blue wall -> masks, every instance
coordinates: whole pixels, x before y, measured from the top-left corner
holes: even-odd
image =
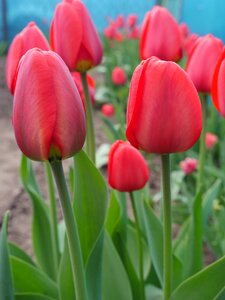
[[[168,7],[179,20],[187,23],[192,31],[201,35],[206,34],[210,32],[221,38],[225,41],[225,0],[167,0]],[[15,34],[22,30],[30,20],[35,20],[48,37],[48,30],[56,4],[60,2],[60,0],[7,0],[7,14],[8,24],[9,40],[11,40]],[[100,32],[107,25],[106,19],[107,15],[113,18],[122,13],[126,16],[130,13],[138,13],[140,22],[143,18],[145,13],[152,7],[156,0],[83,0],[91,14],[98,29]],[[2,10],[0,5],[0,22],[2,19]],[[0,26],[0,42],[2,39],[2,29]]]

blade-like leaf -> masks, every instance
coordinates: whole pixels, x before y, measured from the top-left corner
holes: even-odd
[[[146,300],[163,300],[163,291],[160,289],[152,285],[147,285],[145,291],[146,296]]]
[[[7,239],[7,230],[8,218],[8,214],[7,212],[4,216],[3,220],[2,227],[0,234],[0,299],[3,300],[12,300],[14,299],[13,292],[13,287],[11,269],[9,257],[9,253]]]
[[[225,285],[224,271],[225,269],[225,256],[203,270],[199,272],[193,276],[184,281],[172,294],[170,300],[198,300],[202,299],[207,300],[212,300],[224,289]]]
[[[24,187],[30,198],[32,202],[33,211],[32,224],[32,237],[34,252],[38,264],[42,269],[46,273],[52,278],[56,277],[55,276],[55,268],[53,252],[52,243],[51,239],[52,235],[50,219],[49,208],[43,199],[39,191],[35,180],[31,163],[27,157],[23,156],[21,162],[21,176]]]
[[[39,294],[21,293],[23,294],[16,294],[15,296],[15,300],[54,300],[54,298]]]
[[[73,279],[73,275],[72,270],[70,257],[68,243],[67,239],[65,236],[64,248],[63,255],[62,253],[59,269],[59,278],[58,276],[59,289],[60,299],[62,300],[66,300],[75,299],[75,291]]]
[[[161,284],[162,286],[163,278],[163,230],[162,225],[160,221],[155,214],[149,205],[145,202],[144,203],[144,214],[146,230],[147,238],[153,265],[154,265],[157,274]]]
[[[25,251],[20,248],[15,244],[11,242],[9,242],[9,249],[10,255],[18,258],[34,266],[35,266],[35,264],[32,259]]]
[[[82,251],[84,262],[86,267],[87,283],[89,294],[89,299],[97,300],[101,298],[101,267],[102,259],[103,237],[104,232],[103,231],[106,215],[108,191],[104,179],[98,169],[94,165],[83,151],[82,151],[74,156],[75,182],[75,189],[74,210],[78,227]]]
[[[116,300],[114,299],[123,300],[132,300],[132,296],[131,287],[128,278],[127,274],[124,268],[121,260],[108,234],[105,233],[104,243],[103,260],[103,268],[102,272],[103,272],[102,276],[103,282],[102,287],[103,291],[103,295],[102,299],[105,300]]]
[[[112,191],[111,196],[110,203],[107,214],[106,222],[105,227],[109,235],[112,236],[115,230],[117,230],[118,225],[119,227],[120,220],[122,216],[119,202],[114,191]]]
[[[13,278],[15,293],[34,293],[41,294],[52,297],[52,298],[57,299],[58,299],[58,289],[56,284],[44,273],[40,270],[30,264],[27,263],[15,257],[11,256],[10,259],[12,267]]]

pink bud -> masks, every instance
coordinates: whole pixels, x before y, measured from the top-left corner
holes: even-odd
[[[217,142],[218,142],[218,138],[215,134],[208,132],[207,131],[205,138],[205,144],[207,149],[212,149]]]
[[[185,174],[189,174],[193,172],[197,169],[198,164],[198,160],[196,159],[187,157],[186,159],[180,162],[180,167],[183,171]]]
[[[103,115],[107,117],[111,117],[114,116],[114,106],[111,104],[105,104],[103,105],[102,106],[101,111]]]
[[[126,83],[127,79],[126,73],[125,72],[123,68],[119,67],[115,67],[112,72],[112,82],[116,85],[124,85]]]

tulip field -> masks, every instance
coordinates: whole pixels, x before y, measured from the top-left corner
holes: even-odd
[[[0,120],[1,132],[0,217],[0,300],[225,300],[225,90],[225,43],[210,32],[203,36],[191,31],[187,24],[178,22],[160,0],[145,15],[142,21],[134,11],[125,17],[122,13],[114,18],[107,16],[107,26],[99,33],[86,5],[81,0],[62,0],[55,8],[48,34],[44,34],[34,21],[29,22],[24,29],[15,36],[4,55],[4,47],[0,45]]]

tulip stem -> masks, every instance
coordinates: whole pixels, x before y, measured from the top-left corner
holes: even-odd
[[[58,231],[57,222],[57,215],[56,200],[54,187],[54,183],[53,179],[49,162],[47,161],[45,164],[45,170],[47,178],[48,190],[48,194],[50,202],[50,211],[52,238],[53,255],[54,263],[55,279],[57,279],[58,274],[59,258],[60,260],[59,247]]]
[[[81,249],[78,230],[75,217],[73,213],[71,202],[69,194],[61,161],[59,160],[54,160],[50,162],[53,173],[58,190],[60,200],[66,227],[66,231],[68,239],[71,260],[74,280],[75,291],[77,300],[88,300],[87,294],[84,267]]]
[[[89,90],[88,88],[87,75],[86,71],[85,71],[81,73],[81,76],[82,82],[85,98],[85,103],[86,119],[86,123],[87,137],[86,142],[87,152],[91,160],[95,163],[95,142],[94,127],[92,109],[91,100]]]
[[[204,170],[205,162],[206,148],[205,144],[206,130],[206,125],[207,107],[207,99],[205,94],[203,94],[202,97],[201,101],[202,105],[202,110],[203,122],[202,131],[200,139],[200,143],[199,162],[199,169],[197,183],[197,192],[198,192],[204,188]]]
[[[144,300],[145,298],[144,280],[143,263],[143,250],[142,241],[142,237],[139,220],[136,208],[135,203],[133,192],[130,192],[129,194],[130,196],[132,208],[135,220],[136,229],[138,241],[139,257],[139,265],[140,283],[140,300]]]
[[[171,292],[172,274],[172,225],[171,202],[170,179],[170,158],[168,154],[166,155],[161,155],[162,169],[162,179],[163,201],[163,261],[164,267],[163,271],[164,291],[164,300],[168,300],[170,296]]]

